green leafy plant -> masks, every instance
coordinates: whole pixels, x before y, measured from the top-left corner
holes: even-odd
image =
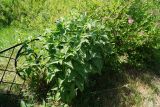
[[[98,73],[100,74],[103,67],[105,57],[109,54],[111,54],[111,49],[112,47],[108,41],[108,37],[102,32],[104,28],[97,20],[88,19],[86,14],[83,15],[79,15],[72,20],[66,21],[62,19],[57,21],[57,26],[56,30],[49,34],[44,38],[40,39],[37,45],[32,45],[26,44],[25,49],[26,61],[27,63],[19,71],[23,79],[29,79],[31,87],[37,93],[35,94],[39,96],[46,99],[46,95],[50,92],[53,94],[56,99],[61,99],[66,102],[70,102],[76,94],[78,90],[83,91],[85,83],[87,79],[88,74],[93,73]]]
[[[154,45],[154,40],[157,34],[157,29],[154,23],[154,16],[148,12],[149,5],[142,6],[141,3],[134,0],[126,2],[119,0],[117,2],[113,0],[109,2],[92,5],[90,7],[85,13],[73,13],[70,18],[62,18],[57,20],[55,29],[50,31],[48,30],[44,35],[40,37],[38,42],[30,43],[29,45],[27,41],[24,45],[24,49],[20,57],[21,59],[23,56],[25,63],[21,66],[16,68],[23,79],[27,80],[30,89],[33,93],[36,98],[41,101],[48,98],[49,99],[59,100],[69,104],[72,101],[79,91],[83,92],[84,88],[88,81],[88,76],[92,74],[101,74],[105,70],[111,70],[120,71],[124,64],[125,63],[135,66],[139,66],[144,65],[148,58],[148,55],[152,55],[151,51],[148,49],[152,49]]]

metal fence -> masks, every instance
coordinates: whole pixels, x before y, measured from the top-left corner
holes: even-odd
[[[0,52],[0,93],[5,94],[13,94],[20,95],[24,86],[25,82],[24,80],[23,80],[19,77],[17,72],[16,69],[18,58],[23,47],[23,43],[20,43],[8,48],[1,51]]]

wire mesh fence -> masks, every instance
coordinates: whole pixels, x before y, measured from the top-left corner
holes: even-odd
[[[19,72],[15,69],[18,67],[20,67],[24,64],[22,63],[20,63],[23,58],[22,58],[21,54],[25,53],[23,51],[23,47],[24,49],[25,44],[29,44],[35,42],[39,40],[39,38],[36,38],[29,41],[27,41],[20,43],[19,43],[6,49],[0,51],[0,94],[2,94],[9,95],[7,94],[21,95],[22,92],[25,87],[25,80],[21,79],[20,76],[21,76]],[[42,37],[44,36],[39,36]]]
[[[21,49],[23,45],[22,44],[22,43],[18,44],[17,44],[4,50],[0,51],[0,93],[3,94],[13,94],[20,95],[24,86],[25,82],[25,81],[20,78],[17,73],[16,68],[17,59],[19,56],[19,52]]]

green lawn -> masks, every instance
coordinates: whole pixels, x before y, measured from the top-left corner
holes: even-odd
[[[13,45],[13,44],[17,43],[17,39],[18,41],[16,34],[17,29],[11,26],[11,27],[0,28],[0,49],[8,48],[8,47]]]

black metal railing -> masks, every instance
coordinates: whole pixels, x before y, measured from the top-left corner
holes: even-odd
[[[19,95],[21,94],[23,89],[25,85],[25,80],[21,79],[20,76],[19,72],[17,72],[16,67],[19,66],[18,63],[19,58],[23,50],[24,46],[27,43],[28,44],[35,41],[40,40],[38,39],[34,39],[32,40],[27,42],[27,41],[20,43],[17,44],[6,49],[0,51],[0,93],[5,94],[14,94]]]
[[[17,74],[16,67],[17,59],[19,55],[18,55],[23,46],[23,43],[18,43],[20,44],[17,44],[13,46],[8,48],[1,51],[0,52],[0,60],[1,58],[0,63],[0,93],[5,94],[15,94],[20,95],[24,86],[25,82],[25,81],[20,78]]]

